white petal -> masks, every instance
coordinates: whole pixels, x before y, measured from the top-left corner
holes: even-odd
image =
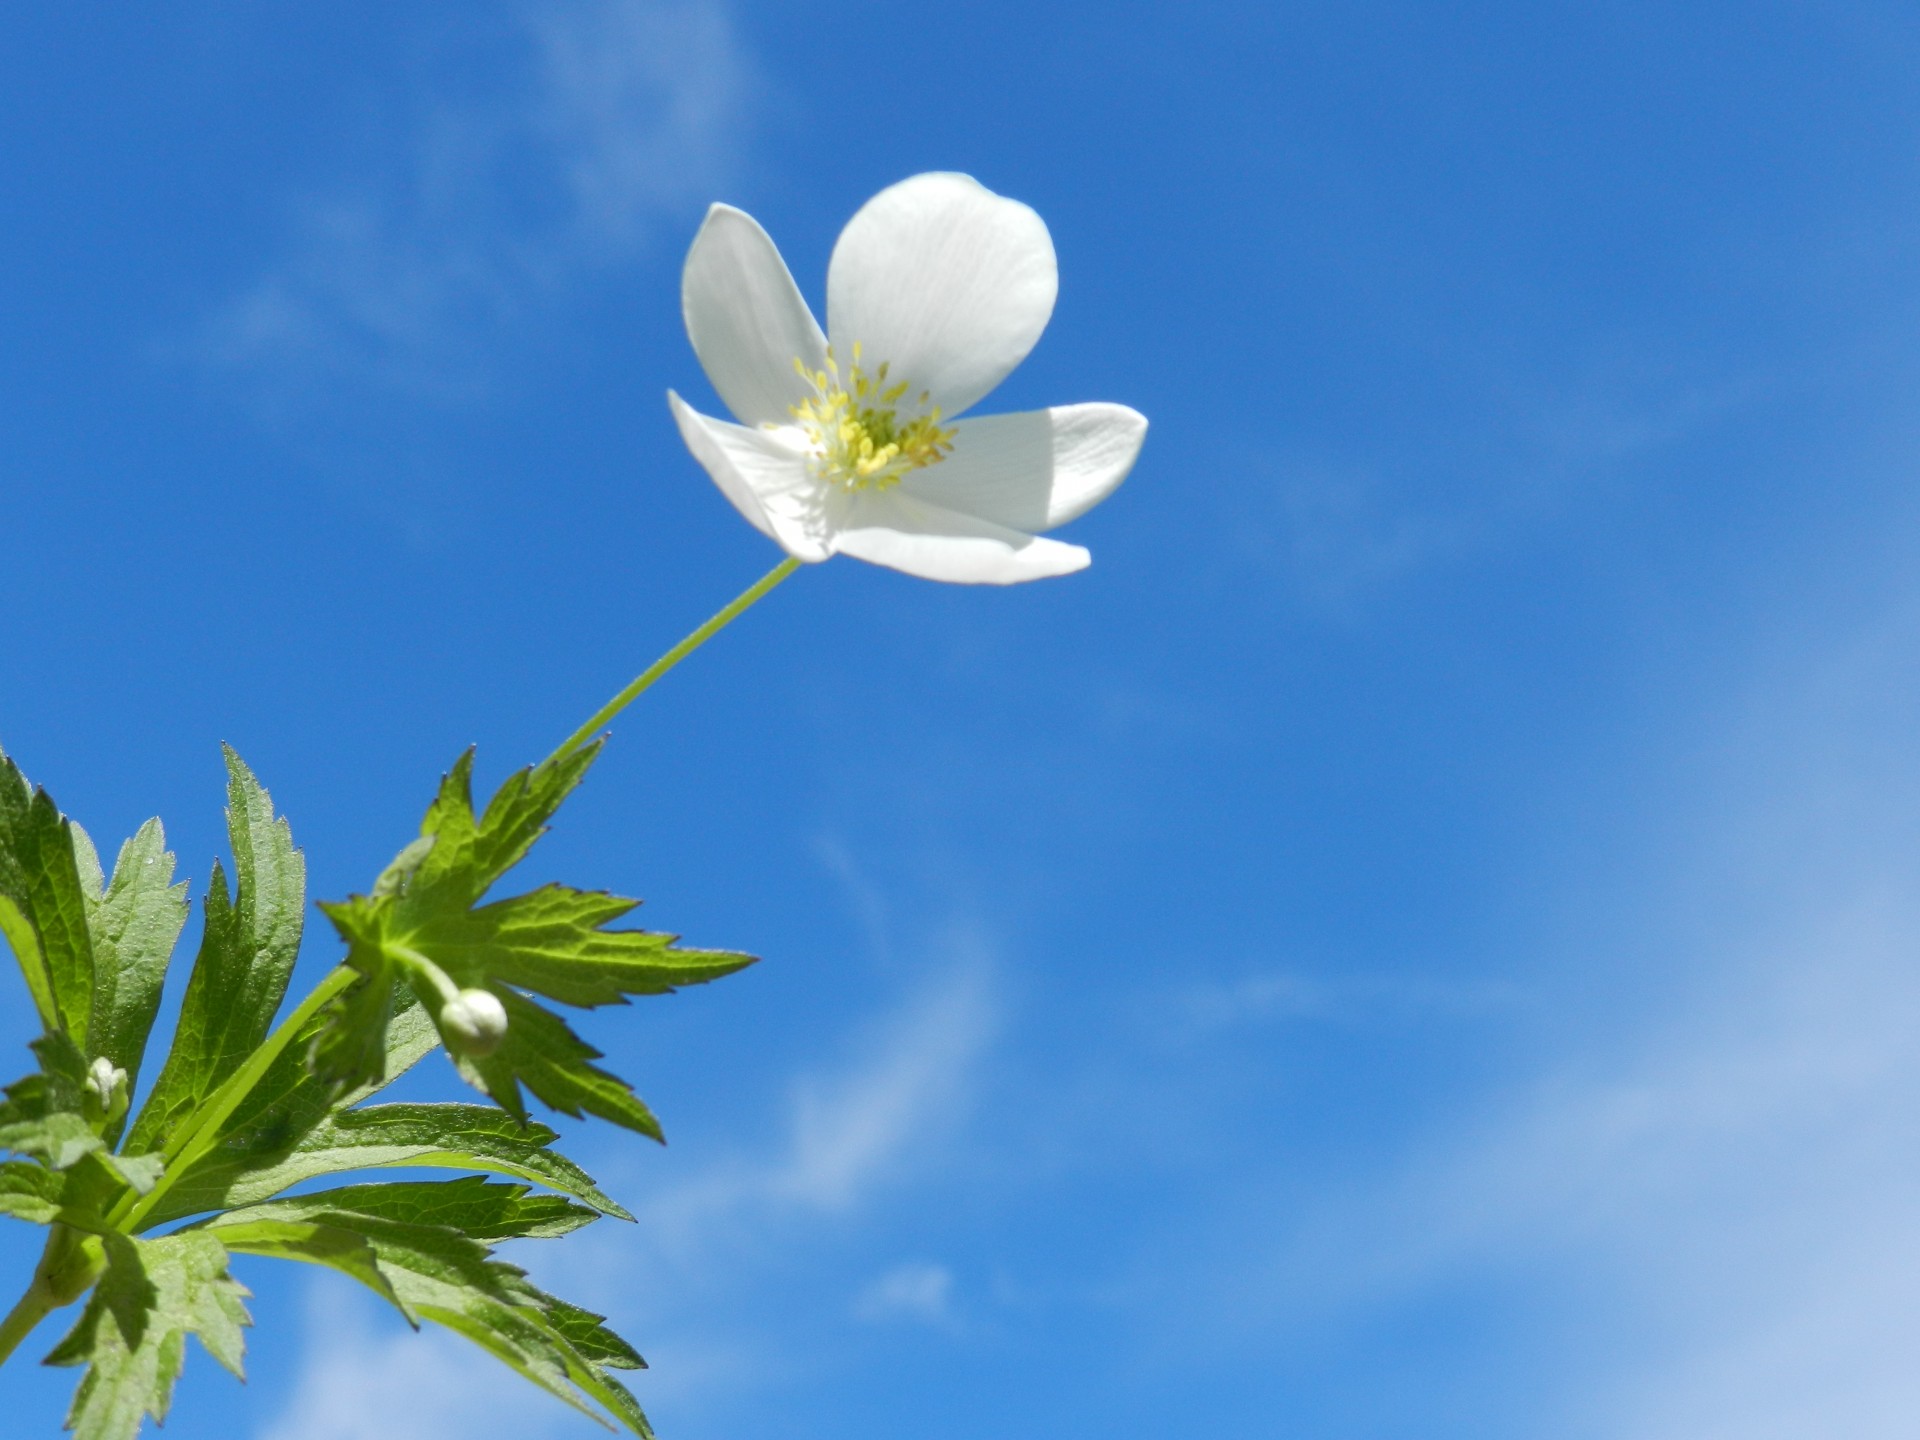
[[[952,454],[942,462],[908,473],[899,488],[927,501],[1020,530],[1045,531],[1077,517],[1111,493],[1130,472],[1146,434],[1146,417],[1123,405],[1095,403],[963,420],[956,426]]]
[[[1083,548],[1029,535],[978,518],[947,510],[897,490],[883,494],[854,496],[830,542],[832,550],[925,578],[958,583],[1008,584],[1072,573],[1089,565],[1091,555]]]
[[[669,390],[669,403],[687,446],[724,495],[747,520],[793,555],[810,563],[824,560],[831,554],[819,485],[808,473],[803,451],[779,434],[736,425],[700,414]]]
[[[1043,220],[1024,204],[995,195],[966,175],[933,173],[913,177],[879,193],[854,216],[836,242],[828,274],[828,326],[836,354],[845,365],[857,340],[868,368],[889,361],[892,379],[907,381],[915,394],[925,389],[947,416],[958,414],[992,390],[1029,352],[1048,323],[1058,289],[1054,248]]]
[[[812,392],[794,370],[795,358],[817,371],[824,359],[825,340],[769,235],[750,216],[730,206],[713,205],[691,247],[683,271],[683,315],[690,340],[716,392],[742,424],[786,423],[790,407]]]

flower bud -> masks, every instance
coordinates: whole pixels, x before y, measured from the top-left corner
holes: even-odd
[[[103,1055],[92,1060],[87,1074],[83,1104],[88,1116],[98,1124],[112,1124],[127,1112],[129,1083],[127,1072]]]
[[[450,1051],[462,1056],[485,1058],[497,1050],[508,1029],[508,1017],[500,999],[490,991],[479,987],[462,990],[442,1008],[439,1018],[441,1034]]]

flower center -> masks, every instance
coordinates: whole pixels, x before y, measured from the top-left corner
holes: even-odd
[[[909,408],[920,413],[904,419],[899,404],[911,388],[905,380],[889,384],[889,364],[883,361],[871,375],[862,368],[860,344],[855,342],[851,363],[844,376],[830,346],[822,370],[809,370],[797,356],[794,367],[814,390],[814,396],[789,409],[808,440],[812,473],[851,492],[892,489],[909,471],[938,463],[951,453],[954,429],[939,426],[941,412],[923,391]]]

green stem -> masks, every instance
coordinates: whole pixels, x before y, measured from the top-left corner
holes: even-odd
[[[43,1284],[37,1271],[33,1283],[0,1324],[0,1365],[4,1362],[41,1321],[58,1306]]]
[[[96,1282],[104,1266],[104,1253],[98,1240],[57,1221],[50,1227],[48,1238],[27,1291],[0,1324],[0,1365],[4,1363],[47,1314],[75,1301]]]
[[[358,978],[358,972],[343,964],[331,971],[193,1116],[191,1122],[172,1137],[162,1151],[167,1168],[153,1189],[126,1209],[126,1201],[109,1217],[117,1229],[133,1234],[176,1181],[221,1140],[221,1128],[312,1017]]]
[[[438,995],[443,1005],[452,1004],[459,998],[460,989],[439,965],[428,957],[409,947],[390,942],[385,947],[386,953],[423,977]]]
[[[564,742],[542,765],[550,765],[564,759],[587,743],[632,702],[683,660],[792,574],[802,562],[789,556],[740,595],[663,655],[620,691]]]

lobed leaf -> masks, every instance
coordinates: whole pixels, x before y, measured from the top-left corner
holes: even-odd
[[[430,954],[457,983],[506,983],[580,1008],[622,1003],[627,995],[670,993],[676,986],[706,982],[752,964],[752,957],[730,952],[680,950],[672,934],[640,931],[609,931],[604,928],[636,909],[639,901],[552,885],[473,910],[426,916],[411,936],[414,945]]]
[[[358,1236],[373,1251],[392,1300],[414,1324],[427,1319],[462,1334],[545,1390],[589,1415],[594,1401],[639,1436],[652,1434],[635,1399],[610,1371],[639,1367],[641,1358],[593,1314],[543,1293],[516,1267],[490,1257],[488,1239],[556,1233],[556,1197],[527,1195],[524,1187],[465,1179],[435,1184],[396,1184],[353,1187],[254,1206],[204,1222],[232,1250],[343,1267],[335,1257],[352,1249],[342,1234]],[[570,1207],[583,1224],[593,1213]]]
[[[347,962],[365,978],[336,1003],[314,1054],[322,1072],[343,1083],[364,1081],[377,1073],[377,1050],[367,1040],[395,983],[404,982],[437,1020],[462,992],[487,991],[505,1012],[506,1032],[479,1043],[463,1028],[442,1029],[461,1074],[517,1118],[526,1118],[523,1090],[569,1115],[593,1114],[659,1139],[658,1123],[625,1082],[590,1063],[601,1056],[553,1013],[528,998],[526,992],[589,1008],[716,978],[753,963],[752,957],[731,952],[679,950],[674,935],[606,928],[633,911],[638,901],[555,885],[480,906],[490,885],[524,856],[598,752],[598,744],[511,776],[477,818],[471,800],[471,750],[445,775],[417,840],[390,865],[370,894],[320,906],[348,946]]]
[[[176,857],[166,849],[163,827],[157,819],[148,821],[119,851],[110,882],[105,881],[93,843],[79,825],[70,823],[94,963],[94,994],[86,1046],[90,1056],[103,1056],[126,1072],[130,1089],[137,1078],[160,1002],[166,969],[188,915],[187,885],[173,885]]]
[[[66,1170],[105,1145],[86,1107],[86,1064],[75,1043],[63,1033],[51,1032],[30,1043],[42,1069],[4,1088],[5,1101],[0,1101],[0,1148],[37,1158],[54,1170]]]
[[[556,761],[522,769],[502,784],[477,820],[471,796],[472,748],[465,752],[447,773],[422,825],[422,835],[435,841],[419,867],[412,889],[434,908],[450,905],[465,908],[475,904],[497,880],[522,859],[547,829],[547,823],[596,759],[604,742],[596,741]]]
[[[656,1118],[626,1082],[590,1063],[602,1053],[579,1038],[559,1016],[514,991],[498,991],[510,1023],[499,1049],[489,1057],[455,1056],[460,1073],[515,1117],[526,1118],[522,1084],[547,1106],[576,1118],[588,1112],[659,1141],[664,1138]]]
[[[325,1115],[291,1145],[251,1151],[239,1144],[179,1180],[158,1220],[204,1211],[256,1204],[303,1182],[331,1174],[373,1168],[418,1166],[486,1171],[537,1183],[584,1201],[600,1213],[630,1219],[575,1163],[547,1147],[559,1137],[545,1126],[519,1122],[492,1106],[406,1103],[337,1110]]]
[[[532,1192],[528,1185],[491,1181],[477,1176],[445,1181],[402,1181],[348,1186],[249,1207],[232,1213],[288,1218],[374,1220],[412,1227],[443,1228],[479,1242],[519,1238],[550,1238],[575,1230],[598,1219],[598,1213],[565,1197]]]
[[[0,1161],[0,1213],[38,1224],[50,1224],[61,1215],[67,1176],[44,1165],[22,1160]]]
[[[282,1188],[260,1189],[289,1164],[315,1131],[397,1077],[436,1047],[438,1036],[424,1010],[408,996],[406,1003],[394,1009],[381,1036],[384,1056],[381,1081],[343,1092],[313,1072],[304,1059],[307,1050],[327,1021],[319,1015],[278,1058],[227,1121],[220,1144],[179,1175],[159,1205],[145,1219],[143,1229],[204,1211],[260,1200]]]
[[[11,759],[0,753],[0,930],[21,966],[44,1029],[63,1033],[84,1045],[93,1004],[94,964],[85,900],[67,821],[44,790],[34,790]]]
[[[228,1274],[228,1252],[217,1237],[201,1230],[147,1240],[111,1235],[104,1237],[106,1266],[77,1324],[47,1358],[48,1365],[87,1365],[66,1420],[79,1440],[133,1440],[146,1416],[164,1422],[184,1360],[187,1335],[197,1335],[206,1349],[237,1377],[242,1375],[243,1329],[250,1321],[242,1301],[248,1292]]]
[[[275,817],[269,796],[231,747],[225,749],[229,778],[228,826],[237,886],[230,897],[224,870],[215,863],[205,906],[205,932],[183,1002],[173,1045],[160,1076],[129,1133],[126,1148],[134,1153],[161,1148],[174,1130],[240,1066],[265,1037],[284,994],[299,945],[304,901],[304,863],[285,820]]]

